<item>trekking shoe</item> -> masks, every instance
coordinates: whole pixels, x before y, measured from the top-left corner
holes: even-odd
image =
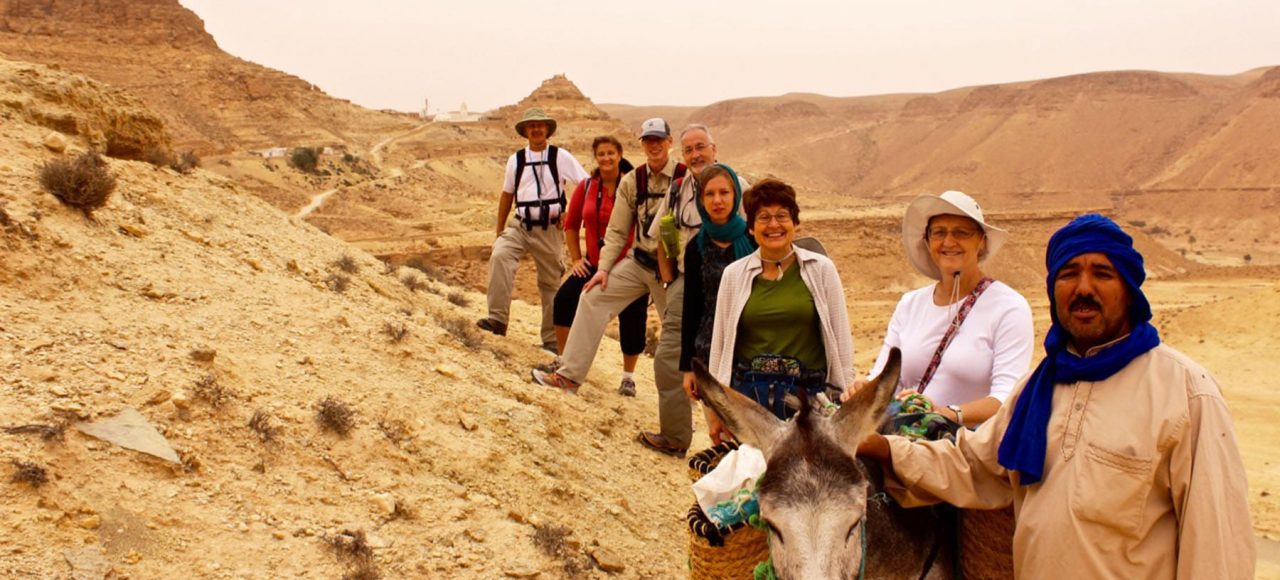
[[[477,320],[476,326],[483,330],[490,332],[498,336],[505,336],[507,332],[507,324],[488,318]]]
[[[631,397],[636,397],[636,384],[634,380],[630,378],[623,378],[620,383],[618,393],[624,396]]]
[[[645,431],[641,431],[637,438],[642,445],[652,450],[679,458],[685,458],[688,449],[676,447],[670,443],[668,439],[662,434]]]
[[[559,355],[558,347],[556,343],[552,342],[553,343],[545,343],[541,345],[541,349],[554,355]]]
[[[535,368],[531,371],[531,375],[534,382],[544,386],[556,388],[570,394],[576,395],[579,388],[580,384],[573,381],[556,372],[547,373]]]
[[[547,374],[556,373],[563,365],[561,360],[558,358],[548,363],[543,363],[533,367],[537,370]]]

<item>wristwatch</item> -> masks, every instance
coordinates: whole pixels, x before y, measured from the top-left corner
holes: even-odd
[[[956,414],[956,422],[964,426],[963,415],[961,408],[957,405],[951,405],[945,406]]]

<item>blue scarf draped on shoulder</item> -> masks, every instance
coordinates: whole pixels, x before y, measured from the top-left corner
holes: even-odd
[[[1158,332],[1149,322],[1152,316],[1150,305],[1140,287],[1145,278],[1142,256],[1133,247],[1132,238],[1110,219],[1098,214],[1087,214],[1077,218],[1056,232],[1050,239],[1046,257],[1048,290],[1052,323],[1044,343],[1046,356],[1032,374],[1017,400],[1009,423],[999,447],[998,462],[1007,469],[1019,472],[1019,484],[1028,485],[1040,482],[1044,475],[1049,422],[1055,385],[1105,380],[1160,343]],[[1069,337],[1058,320],[1054,298],[1054,281],[1059,270],[1073,258],[1086,253],[1103,253],[1108,257],[1126,285],[1131,298],[1129,313],[1132,329],[1127,337],[1086,359],[1067,351]]]
[[[705,248],[707,236],[719,242],[730,242],[733,249],[735,260],[745,257],[755,251],[754,240],[747,232],[748,226],[740,211],[743,199],[743,192],[738,177],[732,168],[722,163],[714,164],[728,171],[735,194],[729,220],[724,224],[717,224],[713,223],[703,204],[701,192],[701,187],[695,188],[696,207],[702,222],[699,232],[696,236],[699,252]]]

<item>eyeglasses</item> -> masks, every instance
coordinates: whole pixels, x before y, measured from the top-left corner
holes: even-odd
[[[958,241],[967,241],[980,233],[979,231],[971,229],[959,228],[950,229],[939,227],[931,229],[926,232],[926,239],[933,240],[944,240],[949,235]]]
[[[784,224],[791,223],[792,217],[790,213],[786,211],[780,211],[775,214],[760,213],[756,217],[756,222],[762,224],[767,224],[775,221],[779,224]]]
[[[704,143],[699,143],[694,146],[689,146],[683,147],[682,152],[684,155],[688,155],[694,152],[703,153],[710,149],[711,145]]]

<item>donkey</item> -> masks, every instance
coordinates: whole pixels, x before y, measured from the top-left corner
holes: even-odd
[[[944,540],[944,526],[933,508],[903,509],[884,494],[881,467],[875,462],[865,463],[852,455],[862,438],[877,430],[897,384],[901,366],[901,353],[894,347],[884,371],[828,418],[812,411],[806,397],[801,396],[801,410],[791,421],[783,421],[753,400],[717,382],[697,359],[694,364],[700,398],[720,416],[728,429],[743,442],[760,448],[767,459],[767,470],[759,485],[760,516],[767,526],[774,569],[780,579],[920,578],[951,579],[953,542]]]

